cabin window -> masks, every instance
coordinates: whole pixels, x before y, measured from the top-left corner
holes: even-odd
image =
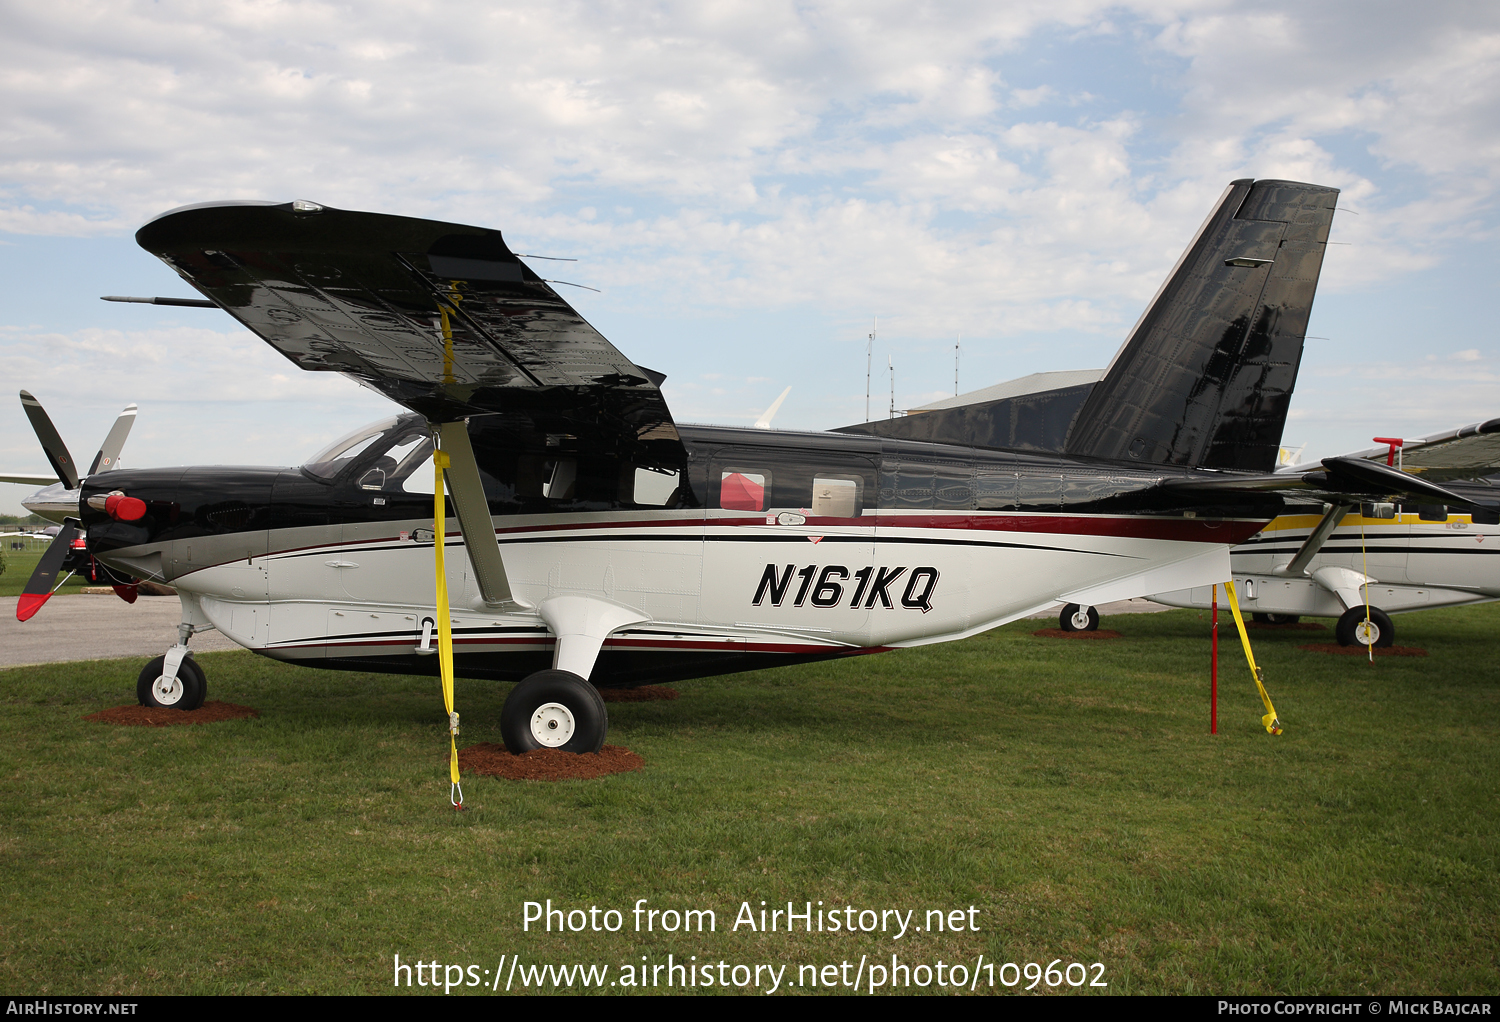
[[[547,473],[547,480],[542,487],[542,496],[552,500],[565,500],[574,498],[578,475],[576,459],[567,458],[552,462]]]
[[[1418,517],[1420,521],[1433,522],[1446,522],[1448,518],[1448,508],[1443,505],[1431,505],[1423,504],[1417,506]]]
[[[859,501],[860,482],[851,478],[815,476],[813,480],[811,507],[812,515],[822,517],[851,518],[860,514]]]
[[[357,485],[363,490],[402,492],[431,493],[433,489],[431,461],[432,439],[422,431],[398,436],[386,452],[360,472]],[[412,478],[422,472],[425,467],[425,479]]]
[[[732,470],[721,471],[719,506],[725,509],[747,511],[763,511],[766,507],[766,495],[770,485],[770,477],[767,473]]]
[[[637,466],[634,470],[633,491],[632,503],[644,506],[660,507],[669,504],[678,489],[681,475],[678,470],[664,470]]]
[[[407,493],[433,495],[435,488],[435,480],[431,449],[429,444],[424,451],[419,448],[416,453],[422,454],[422,459],[416,466],[412,467],[400,481],[400,491]]]

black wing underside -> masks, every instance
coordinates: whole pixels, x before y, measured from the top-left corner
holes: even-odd
[[[512,419],[518,431],[560,436],[598,451],[615,451],[644,462],[677,463],[686,455],[659,386],[664,377],[633,364],[509,249],[499,231],[448,223],[320,207],[303,211],[293,204],[229,203],[184,208],[161,216],[138,231],[137,242],[303,370],[342,372],[434,422],[449,422],[480,414]]]

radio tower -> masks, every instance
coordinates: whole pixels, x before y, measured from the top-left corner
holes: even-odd
[[[872,330],[867,336],[867,379],[866,398],[865,421],[870,421],[871,375],[873,341],[878,323],[878,317],[872,317]]]

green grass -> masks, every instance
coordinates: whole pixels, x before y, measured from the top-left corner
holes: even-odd
[[[6,550],[2,552],[5,565],[4,571],[0,573],[0,597],[20,595],[43,554],[43,550],[31,551],[18,551]],[[61,594],[76,593],[84,586],[91,585],[82,574],[75,574],[57,591]]]
[[[533,963],[653,963],[697,954],[698,961],[800,965],[901,957],[904,963],[1102,961],[1111,992],[1492,993],[1499,984],[1500,670],[1494,659],[1498,606],[1402,616],[1400,642],[1430,649],[1429,658],[1365,661],[1296,650],[1329,634],[1253,633],[1286,734],[1271,738],[1258,724],[1263,711],[1230,632],[1223,642],[1219,736],[1208,735],[1207,626],[1194,611],[1114,618],[1118,642],[1034,639],[1029,621],[957,644],[688,683],[675,703],[611,704],[611,740],[645,756],[645,771],[588,782],[522,783],[466,778],[469,813],[448,810],[442,702],[431,680],[302,670],[240,653],[203,655],[212,697],[256,706],[261,718],[186,729],[118,728],[82,721],[84,713],[128,701],[140,663],[121,661],[0,671],[0,987],[26,993],[380,992],[392,988],[392,956],[492,968],[502,953]],[[741,900],[907,910],[978,907],[979,933],[846,934],[729,932]],[[522,933],[521,902],[549,898],[563,907],[715,908],[718,933],[686,936],[609,933]],[[498,712],[509,686],[460,681],[461,744],[498,740]]]

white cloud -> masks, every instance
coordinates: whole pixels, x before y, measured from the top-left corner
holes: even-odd
[[[1336,184],[1357,215],[1339,215],[1322,285],[1327,293],[1365,290],[1444,263],[1455,245],[1492,237],[1500,150],[1500,12],[1454,1],[1411,6],[1228,0],[1041,0],[969,7],[872,0],[505,4],[466,2],[346,5],[320,0],[63,2],[9,8],[0,53],[0,230],[16,238],[122,233],[163,209],[209,198],[295,198],[499,226],[524,251],[584,257],[560,276],[607,290],[599,308],[723,318],[775,309],[814,308],[854,339],[877,311],[892,336],[914,341],[965,334],[981,366],[985,343],[1025,335],[1036,352],[1014,370],[1050,369],[1048,334],[1097,336],[1101,365],[1229,178],[1283,176]],[[280,394],[283,405],[336,399],[332,381],[286,372],[267,389],[269,352],[245,337],[32,331],[20,349],[3,333],[6,353],[47,348],[73,392],[168,401],[175,387],[209,389],[223,402]],[[202,357],[192,383],[170,354],[197,343],[233,369],[217,377]],[[805,336],[766,340],[766,362],[815,359]],[[798,386],[800,407],[817,410],[863,402]],[[683,375],[699,373],[696,350],[682,350]],[[734,397],[745,409],[770,402],[748,392]],[[917,396],[943,380],[911,380]]]

